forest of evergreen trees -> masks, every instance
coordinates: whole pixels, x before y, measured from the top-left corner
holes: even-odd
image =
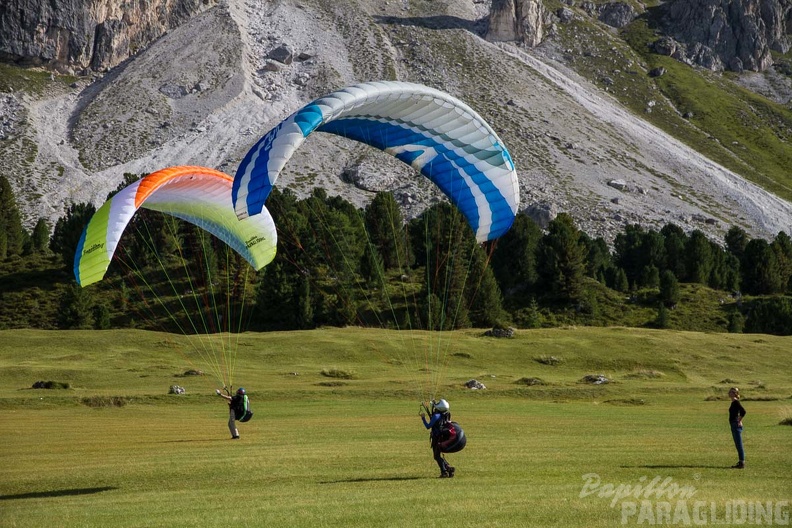
[[[199,229],[166,215],[140,210],[125,233],[107,278],[98,288],[79,289],[70,274],[80,232],[96,209],[89,204],[71,204],[52,229],[41,219],[30,234],[22,226],[10,184],[0,176],[0,262],[20,262],[35,255],[51,254],[61,262],[62,289],[39,285],[41,290],[57,296],[56,322],[29,317],[27,326],[67,328],[141,326],[141,318],[131,318],[133,295],[144,275],[148,282],[168,282],[170,291],[209,289],[235,304],[247,303],[253,310],[247,329],[270,330],[306,329],[326,325],[355,325],[441,329],[502,326],[537,327],[561,320],[547,315],[560,312],[570,314],[574,323],[603,324],[594,317],[602,291],[618,292],[625,299],[639,299],[657,309],[657,326],[663,327],[664,317],[680,303],[680,284],[698,284],[750,302],[737,302],[723,330],[792,335],[792,239],[782,231],[770,241],[751,238],[739,226],[729,229],[723,241],[710,241],[700,230],[687,233],[671,223],[657,231],[632,224],[616,235],[612,248],[601,238],[593,239],[578,229],[569,214],[559,214],[544,231],[526,215],[519,215],[510,231],[494,243],[478,245],[463,217],[449,203],[436,204],[418,218],[406,223],[392,194],[380,193],[363,211],[340,197],[329,197],[320,189],[301,201],[288,191],[274,191],[266,204],[278,227],[278,254],[275,261],[256,274],[245,272],[245,263],[218,241],[202,237]],[[167,273],[169,267],[195,271],[187,284]],[[4,292],[0,302],[13,303],[15,297]],[[138,178],[129,174],[119,189]]]

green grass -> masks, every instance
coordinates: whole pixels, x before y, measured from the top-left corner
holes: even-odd
[[[54,74],[41,68],[25,68],[5,63],[0,63],[0,92],[22,92],[39,95],[51,88],[65,89],[77,79],[73,76],[67,76]]]
[[[347,329],[241,335],[238,342],[236,377],[251,397],[254,420],[240,425],[241,441],[228,441],[226,403],[213,395],[213,377],[182,375],[194,366],[187,337],[143,331],[0,331],[0,526],[402,526],[610,526],[622,524],[622,509],[630,500],[613,500],[604,486],[637,485],[659,477],[696,491],[692,500],[713,503],[723,519],[727,502],[788,500],[792,453],[789,449],[789,428],[777,424],[788,413],[792,384],[788,374],[790,338],[611,328],[572,328],[518,332],[514,339],[484,338],[481,331],[430,334]],[[424,345],[428,342],[445,344],[440,390],[470,438],[466,450],[448,457],[458,470],[454,480],[438,480],[425,433],[417,415],[420,379],[430,374],[421,367]],[[725,468],[736,461],[726,419],[725,378],[740,386],[746,401],[745,439],[749,469],[739,472]],[[321,386],[328,368],[357,373],[341,386]],[[29,388],[38,378],[70,383],[69,390],[34,390]],[[596,386],[581,384],[579,379],[590,373],[605,373],[614,383]],[[489,387],[483,391],[466,391],[461,384],[475,376]],[[535,359],[544,356],[564,357],[561,363],[546,366]],[[540,377],[546,384],[527,386],[516,382],[527,377]],[[166,394],[173,383],[187,388],[185,396]],[[599,476],[601,486],[591,493],[593,482],[591,474]],[[626,525],[638,524],[637,514],[627,518]],[[665,501],[650,496],[652,509]]]

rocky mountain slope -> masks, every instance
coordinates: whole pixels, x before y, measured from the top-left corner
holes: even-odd
[[[740,225],[752,235],[769,237],[792,228],[792,204],[705,157],[625,107],[613,94],[620,75],[648,83],[649,68],[628,51],[613,27],[600,21],[603,10],[593,4],[526,11],[541,27],[540,44],[530,48],[522,37],[513,42],[503,28],[514,23],[499,21],[499,37],[486,40],[491,7],[500,7],[487,0],[229,0],[216,4],[204,2],[184,21],[106,72],[70,78],[26,72],[0,86],[0,171],[11,181],[28,227],[40,217],[57,218],[69,202],[102,202],[127,173],[145,173],[176,164],[204,165],[232,173],[245,152],[263,133],[307,102],[343,86],[369,80],[398,79],[426,84],[460,97],[489,121],[511,151],[520,175],[523,209],[543,220],[560,211],[570,212],[587,233],[609,239],[627,222],[656,227],[671,220],[687,230],[700,229],[717,239],[732,225]],[[436,190],[406,166],[385,155],[343,139],[315,133],[290,162],[279,184],[303,195],[318,185],[362,205],[378,190],[392,190],[411,216],[440,198]],[[770,84],[770,72],[751,77],[755,90],[772,90],[777,99],[788,101],[786,78]],[[647,111],[669,103],[649,92],[642,96]],[[586,75],[594,59],[605,60],[607,75]],[[681,127],[693,127],[680,118]]]

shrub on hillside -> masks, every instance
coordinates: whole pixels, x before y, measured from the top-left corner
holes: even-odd
[[[71,387],[70,383],[66,382],[46,381],[36,381],[32,386],[32,388],[37,389],[70,389]]]
[[[93,396],[82,398],[80,401],[82,404],[92,408],[111,407],[124,407],[128,402],[128,398],[117,396]]]
[[[538,385],[543,385],[546,383],[539,378],[531,377],[523,377],[515,381],[516,384],[531,386]]]
[[[745,333],[764,333],[776,335],[792,335],[792,297],[783,296],[759,299],[752,303],[747,320],[745,322]]]
[[[356,373],[351,370],[346,370],[335,368],[330,368],[328,369],[322,369],[321,375],[326,377],[342,379],[352,379],[356,378]]]

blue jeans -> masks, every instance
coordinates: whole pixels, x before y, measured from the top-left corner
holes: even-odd
[[[734,442],[736,448],[738,453],[738,457],[739,461],[745,461],[745,456],[742,438],[743,427],[736,422],[730,422],[731,430]]]

